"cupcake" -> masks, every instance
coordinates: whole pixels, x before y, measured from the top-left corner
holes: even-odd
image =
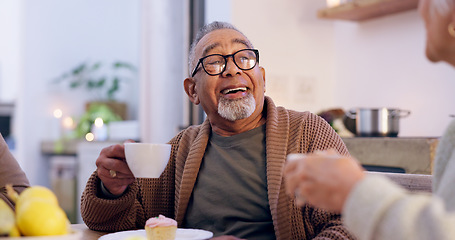
[[[174,219],[168,218],[162,215],[158,215],[160,216],[158,217],[151,218],[146,221],[145,227],[147,238],[149,240],[174,240],[176,235],[177,226],[177,222]]]

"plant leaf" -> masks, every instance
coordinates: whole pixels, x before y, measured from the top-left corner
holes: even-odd
[[[75,68],[74,70],[73,68],[72,75],[76,75],[80,74],[84,71],[86,67],[86,63],[85,62]]]
[[[106,78],[104,77],[102,77],[102,79],[101,77],[99,81],[98,79],[97,86],[99,88],[100,88],[104,86],[106,82]]]
[[[92,66],[91,71],[93,71],[97,70],[101,67],[102,63],[98,61],[99,62],[97,62]]]
[[[82,83],[83,82],[78,81],[74,81],[70,83],[70,88],[75,88],[79,87]]]
[[[118,61],[117,61],[113,63],[113,68],[115,69],[119,69],[124,68],[129,70],[133,72],[136,72],[136,68],[131,64],[126,62]]]
[[[97,81],[95,80],[91,80],[87,81],[87,88],[90,89],[96,88],[97,84]]]
[[[114,97],[114,93],[118,91],[119,89],[119,81],[118,77],[115,77],[113,80],[112,86],[109,89],[107,95],[108,95],[108,99],[113,99]]]

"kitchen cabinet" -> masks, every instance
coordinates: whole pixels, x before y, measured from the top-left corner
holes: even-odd
[[[352,1],[339,5],[339,6],[327,8],[319,10],[317,14],[319,18],[328,19],[334,19],[356,21],[361,21],[379,17],[391,14],[405,11],[415,9],[417,8],[419,0],[352,0]]]
[[[112,145],[122,143],[119,141],[98,141],[88,142],[84,140],[70,140],[61,142],[47,141],[41,142],[41,152],[48,157],[50,163],[51,187],[56,194],[59,200],[64,198],[64,209],[70,218],[72,223],[83,223],[79,210],[81,196],[87,182],[92,173],[96,170],[96,161],[102,149]],[[77,206],[73,209],[70,207]]]
[[[351,138],[342,138],[351,155],[357,159],[367,170],[375,171],[398,172],[397,170],[403,170],[404,173],[432,175],[432,168],[436,152],[436,149],[440,139],[436,137],[353,137]]]

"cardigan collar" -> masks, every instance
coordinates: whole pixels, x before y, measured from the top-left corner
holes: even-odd
[[[283,108],[277,108],[270,97],[265,96],[264,111],[266,118],[266,138],[267,168],[268,198],[276,235],[280,239],[288,239],[290,235],[290,212],[278,212],[279,205],[288,204],[289,199],[285,193],[282,178],[282,171],[286,158],[289,130],[289,117]],[[179,197],[177,202],[176,217],[177,223],[182,224],[187,208],[197,177],[202,160],[209,140],[211,129],[208,118],[200,125],[200,130],[193,143],[190,150],[184,167]]]

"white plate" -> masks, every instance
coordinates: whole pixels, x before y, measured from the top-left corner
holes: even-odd
[[[212,237],[213,233],[209,231],[197,229],[192,229],[178,228],[176,232],[176,239],[174,240],[199,240],[208,239]],[[104,235],[97,240],[123,240],[128,237],[133,236],[146,236],[145,230],[130,230],[128,231],[123,231]]]

